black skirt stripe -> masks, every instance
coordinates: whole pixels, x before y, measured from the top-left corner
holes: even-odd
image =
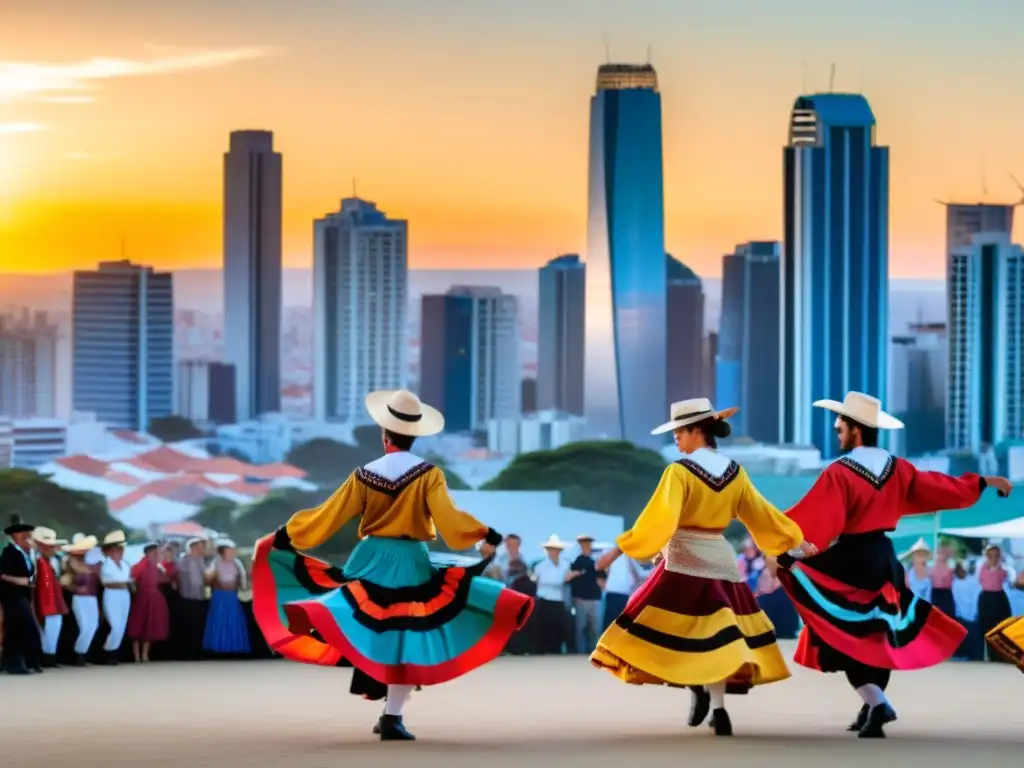
[[[791,574],[784,574],[787,590],[794,601],[852,638],[864,638],[872,635],[883,634],[887,636],[889,644],[895,647],[902,647],[910,644],[927,624],[932,608],[930,603],[919,599],[915,607],[913,619],[907,626],[896,630],[882,618],[869,618],[858,621],[846,621],[835,616],[817,602]],[[855,603],[818,584],[814,584],[822,596],[838,607],[866,617],[876,607],[891,618],[905,615],[914,596],[905,587],[900,590],[900,605],[898,609],[880,597],[867,604]]]
[[[674,652],[691,653],[709,653],[724,647],[738,640],[743,640],[750,649],[757,649],[770,646],[776,643],[775,631],[769,631],[752,636],[745,636],[737,625],[730,625],[708,638],[687,638],[665,633],[638,623],[628,616],[620,615],[616,620],[616,624],[630,634],[646,642]]]

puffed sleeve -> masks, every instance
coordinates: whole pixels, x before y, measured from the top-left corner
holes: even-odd
[[[353,473],[333,495],[317,507],[296,512],[281,531],[285,534],[291,547],[300,550],[308,550],[320,546],[333,536],[346,524],[362,514],[365,503],[362,486]],[[279,531],[278,539],[282,538]]]
[[[495,546],[501,543],[501,536],[469,514],[456,507],[449,493],[443,471],[435,467],[426,474],[423,481],[426,485],[426,499],[428,510],[440,536],[450,549],[457,552],[467,550],[475,546],[477,542],[484,540]]]
[[[841,534],[846,524],[847,496],[847,487],[843,479],[837,476],[835,465],[831,465],[824,470],[804,497],[786,512],[786,516],[797,525],[806,541],[811,542],[820,549],[825,549]]]
[[[905,515],[926,514],[946,510],[963,509],[976,503],[987,485],[983,477],[973,473],[967,473],[959,477],[955,477],[939,472],[918,470],[912,463],[903,459],[897,459],[899,473],[906,478]]]
[[[637,560],[647,560],[652,558],[665,547],[679,526],[679,518],[685,502],[688,476],[678,464],[671,464],[666,467],[659,483],[652,496],[631,529],[620,535],[616,542],[618,548],[626,555]]]
[[[737,507],[737,517],[747,528],[759,549],[766,554],[775,557],[800,546],[803,541],[803,534],[799,525],[792,519],[783,514],[773,505],[754,487],[745,471],[741,470],[738,480],[742,485]]]

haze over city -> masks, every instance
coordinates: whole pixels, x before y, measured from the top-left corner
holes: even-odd
[[[229,131],[242,127],[273,129],[284,163],[284,259],[287,267],[308,267],[312,257],[312,222],[355,191],[410,223],[410,265],[414,268],[534,268],[556,253],[586,250],[587,108],[595,66],[605,60],[650,61],[658,67],[664,114],[666,248],[703,275],[719,276],[722,258],[741,239],[782,237],[781,163],[793,94],[832,88],[866,94],[878,119],[877,142],[891,147],[890,276],[941,278],[944,267],[944,213],[935,198],[1012,203],[1021,195],[1008,173],[1024,176],[1024,148],[1018,140],[1024,105],[1011,97],[1020,71],[1017,32],[1024,24],[1024,6],[999,0],[982,3],[792,1],[782,4],[580,0],[558,2],[354,1],[247,2],[245,14],[197,0],[174,3],[50,0],[4,5],[0,46],[0,272],[50,272],[89,267],[122,254],[164,269],[219,267],[222,254],[222,159]]]

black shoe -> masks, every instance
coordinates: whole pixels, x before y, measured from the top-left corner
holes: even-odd
[[[32,673],[25,663],[22,657],[18,656],[9,660],[7,664],[3,667],[3,671],[10,675],[28,675]]]
[[[689,727],[697,727],[703,724],[707,717],[710,711],[710,695],[703,687],[695,686],[690,687],[692,697],[691,708],[688,721]]]
[[[116,651],[112,651],[107,654],[107,661],[106,663],[110,666],[118,666],[120,662],[119,657],[119,653]]]
[[[379,736],[381,733],[381,723],[379,718],[373,727],[372,733]],[[382,716],[383,718],[383,713]]]
[[[401,716],[388,715],[386,714],[381,716],[378,724],[380,729],[380,741],[399,740],[403,740],[410,741],[415,740],[415,736],[410,733],[405,727]]]
[[[895,721],[897,717],[896,713],[888,703],[872,707],[869,712],[864,725],[861,729],[858,735],[859,738],[885,738],[883,726],[887,724]]]
[[[57,662],[56,656],[50,655],[44,655],[42,661],[42,668],[49,669],[60,668],[61,665]]]
[[[84,655],[80,654],[75,656],[72,666],[79,667],[85,667],[89,665]]]
[[[854,721],[848,726],[847,731],[850,732],[858,732],[863,728],[867,721],[868,714],[870,707],[866,704],[862,706]]]
[[[716,736],[733,736],[732,726],[730,717],[727,711],[723,708],[719,708],[714,710],[712,721],[714,731]]]

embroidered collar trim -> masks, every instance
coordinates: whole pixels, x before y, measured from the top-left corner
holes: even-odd
[[[692,460],[684,458],[677,461],[679,465],[685,468],[713,491],[720,492],[726,487],[738,476],[739,466],[736,462],[730,461],[722,475],[716,476],[707,471],[704,467]]]
[[[881,490],[894,474],[896,463],[895,458],[890,455],[887,459],[880,473],[877,475],[858,462],[846,456],[837,459],[835,463],[845,467],[869,483],[877,491]]]
[[[391,496],[396,496],[409,485],[432,469],[434,465],[427,462],[421,462],[393,480],[362,467],[356,470],[356,478],[369,488]]]

